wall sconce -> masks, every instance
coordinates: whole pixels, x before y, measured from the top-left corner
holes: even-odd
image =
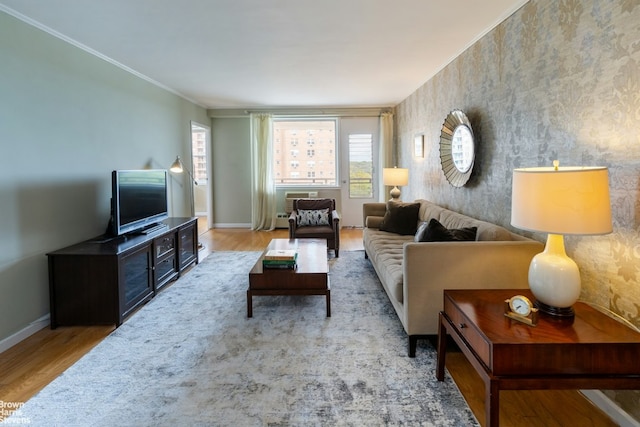
[[[580,274],[577,264],[566,255],[563,235],[598,235],[612,232],[612,228],[607,167],[558,167],[558,161],[554,161],[554,167],[522,168],[513,170],[512,205],[511,224],[515,227],[525,230],[548,233],[545,250],[534,257],[530,265],[528,276],[530,288],[537,300],[536,304],[541,312],[562,317],[570,317],[574,315],[571,306],[578,300],[581,290]]]
[[[398,186],[406,186],[408,183],[408,169],[404,168],[399,168],[396,167],[392,168],[383,168],[383,182],[385,186],[391,186],[395,187],[390,191],[391,198],[390,201],[399,202],[400,200],[401,191],[398,188]]]
[[[414,157],[419,158],[423,158],[424,156],[424,134],[419,134],[414,137]]]

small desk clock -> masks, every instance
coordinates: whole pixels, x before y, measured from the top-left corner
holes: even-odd
[[[522,322],[530,326],[535,326],[538,321],[538,309],[534,307],[530,299],[522,295],[517,295],[505,300],[504,303],[505,316],[517,321]]]

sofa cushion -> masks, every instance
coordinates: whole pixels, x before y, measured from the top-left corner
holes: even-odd
[[[389,297],[402,304],[404,299],[403,290],[403,249],[404,243],[412,242],[413,236],[401,235],[368,228],[363,231],[363,243],[373,265],[377,272],[384,287],[387,289]]]
[[[419,242],[435,242],[458,241],[475,241],[476,237],[477,227],[467,227],[456,229],[448,229],[442,225],[439,221],[433,218],[427,223],[426,227],[421,225],[418,232],[416,233],[415,240]]]
[[[366,219],[365,223],[365,227],[368,228],[374,228],[379,229],[380,224],[382,223],[383,217],[384,216],[368,216]]]
[[[297,222],[299,226],[308,226],[329,225],[329,209],[305,210],[297,210]]]
[[[416,232],[418,221],[418,214],[420,207],[420,203],[411,203],[391,202],[391,201],[387,203],[387,207],[385,215],[379,227],[380,230],[404,235],[414,235]]]
[[[421,204],[419,215],[419,221],[429,222],[431,218],[435,218],[444,226],[450,229],[456,229],[466,227],[477,227],[476,241],[507,241],[514,240],[513,234],[505,228],[488,222],[475,219],[454,211],[449,210],[427,200],[421,199],[416,201]]]
[[[419,242],[422,240],[420,240],[424,234],[429,223],[425,221],[421,221],[418,225],[414,238],[414,242]]]

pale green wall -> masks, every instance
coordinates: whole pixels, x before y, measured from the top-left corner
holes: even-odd
[[[237,118],[212,118],[212,132],[213,194],[215,202],[213,208],[213,222],[216,227],[249,227],[251,222],[251,172],[250,121],[249,117]]]
[[[110,199],[110,174],[113,169],[141,168],[149,164],[156,168],[167,168],[177,155],[189,158],[190,122],[210,123],[204,109],[20,21],[0,11],[0,144],[2,156],[0,171],[0,341],[24,328],[49,312],[47,265],[45,253],[103,233],[108,220]],[[180,178],[171,178],[172,214],[187,215],[189,203]]]

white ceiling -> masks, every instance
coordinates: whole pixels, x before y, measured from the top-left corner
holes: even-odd
[[[290,107],[376,107],[395,105],[407,97],[473,43],[525,4],[528,0],[176,0],[0,0],[0,9],[96,54],[207,108]]]

